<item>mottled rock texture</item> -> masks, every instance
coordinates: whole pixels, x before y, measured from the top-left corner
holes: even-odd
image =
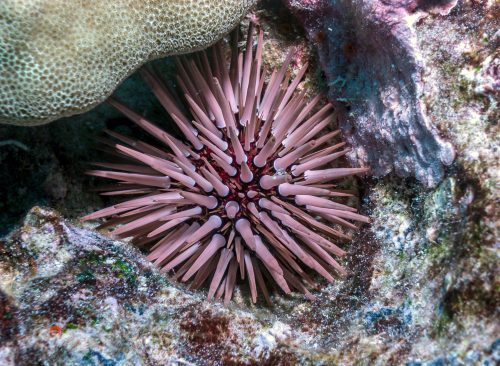
[[[225,308],[220,304],[208,303],[202,294],[190,294],[173,286],[131,246],[105,238],[92,231],[76,227],[63,220],[56,212],[36,207],[29,213],[21,227],[0,243],[0,365],[48,364],[53,365],[135,365],[140,364],[163,365],[192,365],[235,364],[248,365],[311,364],[314,359],[323,360],[326,356],[315,356],[315,340],[299,329],[294,329],[274,317],[270,311],[264,311],[258,319],[251,308]]]
[[[429,11],[447,12],[456,1],[427,2],[423,1],[398,1],[394,2],[350,0],[330,1],[326,0],[306,1],[286,0],[287,5],[302,21],[310,39],[317,43],[321,63],[327,79],[330,99],[345,107],[345,117],[341,125],[346,138],[353,146],[352,161],[362,160],[372,167],[374,175],[380,177],[393,171],[400,177],[414,176],[426,186],[434,186],[444,177],[444,169],[454,161],[454,150],[452,145],[443,138],[431,121],[424,104],[425,64],[418,45],[415,23]]]
[[[190,52],[210,45],[234,27],[256,1],[252,0],[225,0],[221,1],[201,0],[117,0],[92,2],[76,0],[3,0],[0,4],[0,115],[0,123],[24,125],[35,125],[47,123],[59,118],[86,111],[102,101],[113,92],[116,86],[146,61],[166,55]]]

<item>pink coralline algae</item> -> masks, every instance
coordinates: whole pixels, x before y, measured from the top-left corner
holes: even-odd
[[[334,259],[347,253],[336,244],[351,238],[340,227],[357,230],[355,223],[366,223],[370,220],[343,202],[353,194],[338,188],[333,182],[345,177],[367,172],[368,168],[332,167],[331,163],[349,152],[344,143],[330,143],[341,131],[329,131],[329,127],[336,118],[336,112],[330,104],[321,106],[321,94],[308,101],[305,90],[298,92],[297,88],[306,71],[306,64],[293,79],[287,71],[293,59],[293,51],[287,56],[280,69],[273,71],[268,82],[266,68],[262,66],[263,33],[261,29],[254,46],[253,28],[251,24],[244,53],[234,45],[228,68],[222,41],[207,51],[177,59],[178,76],[177,80],[183,99],[173,94],[155,71],[146,68],[142,75],[178,128],[178,137],[158,127],[113,98],[108,101],[137,125],[164,144],[161,148],[108,130],[111,139],[104,141],[119,161],[111,163],[96,163],[102,170],[90,170],[88,174],[117,181],[115,185],[105,188],[102,195],[126,197],[124,201],[86,216],[82,220],[109,218],[100,228],[113,227],[112,236],[119,238],[132,237],[132,244],[149,251],[147,258],[175,279],[184,282],[189,281],[192,289],[208,284],[208,298],[231,300],[236,283],[241,280],[248,281],[252,303],[261,295],[269,303],[269,285],[274,283],[286,294],[296,289],[310,299],[315,298],[308,289],[317,287],[312,271],[332,282],[332,273],[345,274],[345,269]]]

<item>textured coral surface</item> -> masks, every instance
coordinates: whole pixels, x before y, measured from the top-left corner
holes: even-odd
[[[0,268],[0,364],[15,365],[40,360],[44,364],[119,365],[137,364],[252,365],[494,365],[500,363],[498,260],[498,216],[494,202],[498,197],[499,147],[498,134],[498,6],[489,1],[459,1],[454,8],[431,13],[419,11],[431,7],[424,4],[414,13],[422,18],[414,24],[414,46],[423,61],[422,103],[429,121],[452,144],[457,156],[434,188],[426,188],[416,180],[391,174],[384,178],[354,182],[363,197],[361,211],[374,221],[347,248],[348,254],[343,264],[351,270],[345,281],[336,281],[316,293],[316,302],[304,301],[301,296],[274,296],[272,309],[260,302],[252,306],[246,292],[238,292],[227,309],[217,302],[207,302],[204,294],[170,284],[132,247],[96,234],[92,225],[81,226],[76,219],[109,203],[87,188],[94,183],[82,174],[89,162],[103,159],[93,148],[92,138],[104,128],[139,138],[141,132],[105,104],[85,114],[34,129],[0,126],[0,231],[13,233],[1,241]],[[290,47],[295,46],[304,59],[291,69],[295,74],[305,60],[311,63],[305,84],[312,90],[326,90],[331,81],[318,65],[316,46],[327,41],[326,31],[308,39],[287,8],[272,0],[263,3],[255,15],[265,28],[264,63],[272,67],[281,65]],[[119,87],[118,97],[154,121],[162,121],[163,110],[136,74]],[[28,212],[35,203],[57,208],[60,213],[37,208]],[[318,1],[297,1],[293,3],[312,9]],[[155,63],[166,73],[173,71],[170,62]],[[315,21],[323,25],[322,14],[317,14]]]
[[[93,2],[74,0],[3,0],[0,4],[0,123],[32,125],[47,123],[59,118],[88,110],[105,99],[123,79],[148,60],[162,56],[193,51],[210,45],[237,24],[241,18],[255,2],[254,0],[225,0],[221,1],[201,0],[139,0],[118,0]]]

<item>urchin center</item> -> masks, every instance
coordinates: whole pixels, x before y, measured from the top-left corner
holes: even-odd
[[[219,197],[220,205],[215,210],[225,218],[233,220],[237,220],[241,218],[250,218],[252,211],[256,211],[256,206],[264,198],[277,193],[275,187],[281,183],[290,181],[291,177],[285,171],[273,172],[273,166],[266,163],[258,167],[259,160],[255,158],[259,151],[255,146],[251,145],[249,149],[245,149],[245,155],[240,164],[237,163],[237,157],[232,149],[226,150],[226,154],[231,157],[232,162],[228,165],[233,169],[224,169],[217,165],[217,161],[210,155],[214,153],[209,148],[205,147],[202,149],[201,154],[216,170],[221,180],[228,188],[227,195]]]

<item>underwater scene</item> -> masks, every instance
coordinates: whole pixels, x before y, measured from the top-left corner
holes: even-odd
[[[500,175],[500,3],[490,0],[107,0],[0,0],[0,365],[72,365],[271,366],[316,365],[491,366],[500,364],[500,255],[498,210]]]

